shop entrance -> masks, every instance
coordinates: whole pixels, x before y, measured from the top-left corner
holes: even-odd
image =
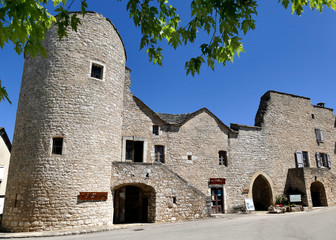
[[[259,175],[255,180],[253,184],[252,190],[253,200],[255,206],[255,210],[260,211],[267,211],[269,206],[272,205],[272,193],[271,188],[269,183],[265,177],[261,175]]]
[[[113,224],[124,223],[143,223],[154,222],[155,218],[155,193],[154,189],[146,185],[129,185],[120,187],[114,190],[114,217]]]
[[[312,183],[310,189],[311,193],[312,203],[313,207],[324,206],[328,206],[327,201],[325,190],[325,189],[322,183],[317,181]]]
[[[211,188],[211,213],[213,214],[217,214],[224,213],[223,200],[223,188]]]

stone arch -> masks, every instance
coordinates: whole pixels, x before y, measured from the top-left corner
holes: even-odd
[[[326,194],[324,185],[321,182],[317,181],[316,181],[311,184],[310,189],[311,194],[312,204],[313,207],[324,206],[328,206]]]
[[[148,223],[155,222],[156,210],[156,193],[154,188],[148,185],[139,183],[129,183],[127,184],[122,184],[114,187],[113,192],[113,207],[114,211],[113,216],[113,224],[126,223]]]
[[[269,206],[273,203],[274,199],[274,190],[273,183],[269,176],[262,172],[263,171],[257,171],[253,176],[250,183],[249,190],[249,195],[248,193],[249,198],[253,199],[254,204],[256,210],[267,210]]]

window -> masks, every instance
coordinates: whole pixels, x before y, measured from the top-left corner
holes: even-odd
[[[316,128],[315,131],[317,142],[318,143],[323,143],[323,139],[322,130],[318,128]]]
[[[164,155],[164,146],[156,145],[155,148],[155,161],[158,162],[164,163],[165,162]]]
[[[63,138],[57,137],[55,137],[54,139],[53,137],[52,153],[52,154],[61,155],[62,155],[63,147]]]
[[[315,115],[313,114],[311,114],[312,119],[315,119]]]
[[[220,151],[218,152],[219,158],[219,165],[223,165],[227,167],[228,165],[227,159],[227,155],[226,151]]]
[[[188,160],[192,160],[192,155],[188,155],[187,158]]]
[[[176,205],[177,201],[176,197],[172,197],[173,203],[174,205],[175,203]]]
[[[143,141],[136,141],[126,140],[126,150],[125,159],[129,161],[138,162],[143,162]]]
[[[304,151],[296,151],[295,155],[296,161],[296,167],[299,168],[308,167],[310,166],[309,161],[308,152]]]
[[[318,168],[322,167],[326,167],[330,169],[331,167],[331,162],[330,155],[325,153],[316,153],[316,160],[317,166]]]
[[[103,71],[104,67],[103,66],[96,63],[92,63],[91,68],[91,77],[98,79],[103,80]]]
[[[159,126],[157,125],[153,125],[153,130],[152,128],[153,135],[159,135]]]

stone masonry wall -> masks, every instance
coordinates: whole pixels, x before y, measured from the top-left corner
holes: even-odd
[[[219,164],[219,158],[218,151],[228,151],[228,135],[229,129],[225,127],[214,118],[210,113],[205,110],[201,111],[195,116],[181,126],[175,125],[167,125],[151,110],[140,101],[133,96],[129,89],[129,85],[125,85],[123,127],[122,137],[131,136],[146,141],[147,148],[146,157],[146,162],[154,162],[154,145],[160,145],[165,147],[165,165],[200,190],[205,194],[210,194],[208,183],[210,178],[225,178],[229,168]],[[160,131],[159,135],[153,135],[152,130],[152,125],[159,125]],[[188,155],[192,157],[188,161]],[[229,159],[229,166],[231,160]]]
[[[156,209],[155,218],[155,222],[170,222],[186,220],[192,220],[207,217],[206,203],[206,199],[204,194],[195,188],[189,185],[188,182],[181,178],[164,165],[159,163],[114,163],[113,165],[112,190],[117,188],[120,186],[125,186],[130,185],[137,186],[142,185],[149,186],[155,189],[155,193],[156,197],[155,206],[150,207],[150,209]],[[173,203],[173,197],[176,197],[176,204]]]
[[[244,198],[252,198],[252,191],[253,177],[257,177],[260,173],[264,176],[270,176],[270,162],[271,160],[268,155],[268,150],[267,135],[264,130],[259,127],[254,127],[232,124],[231,128],[238,131],[238,134],[232,135],[229,139],[229,149],[231,162],[231,170],[228,174],[227,187],[228,205],[229,211],[234,211],[244,206]],[[273,187],[273,182],[270,182],[271,187]]]
[[[335,175],[336,170],[335,165],[336,161],[335,148],[336,137],[335,116],[332,110],[327,108],[314,106],[308,98],[271,91],[263,95],[256,119],[256,124],[261,126],[267,135],[268,147],[269,155],[271,163],[269,166],[269,173],[274,183],[276,192],[279,193],[284,190],[288,168],[296,168],[295,155],[295,151],[307,151],[309,155],[309,160],[310,168],[317,169],[315,153],[329,153],[332,164],[331,170],[319,168],[315,171],[327,171],[331,174]],[[321,128],[324,140],[323,143],[318,143],[315,134],[315,128]],[[306,186],[307,190],[311,186]]]
[[[5,204],[2,226],[11,231],[36,231],[86,227],[112,224],[112,202],[110,187],[112,161],[120,161],[121,143],[121,132],[126,53],[119,35],[109,20],[99,14],[90,12],[86,14],[76,32],[69,30],[68,37],[58,42],[57,29],[53,26],[47,34],[44,45],[48,51],[48,59],[38,56],[34,60],[26,55],[17,114]],[[108,192],[108,200],[100,202],[82,202],[77,199],[80,192]],[[52,137],[62,137],[64,142],[62,155],[52,154]],[[93,61],[104,67],[102,80],[91,77],[91,65]]]
[[[166,138],[157,139],[155,143],[163,145],[167,148],[166,161],[166,165],[183,178],[207,195],[210,195],[210,189],[208,185],[210,178],[226,178],[232,164],[232,159],[228,158],[228,167],[219,164],[219,151],[228,151],[228,136],[229,130],[225,128],[212,117],[206,110],[200,112],[195,116],[179,127],[177,126],[172,130],[173,127],[163,127],[162,131],[166,134]],[[188,159],[188,155],[191,156],[191,160]]]

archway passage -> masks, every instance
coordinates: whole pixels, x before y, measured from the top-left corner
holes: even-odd
[[[255,210],[260,211],[264,211],[268,210],[268,208],[272,203],[272,193],[270,185],[266,179],[266,178],[261,175],[259,175],[255,180],[253,184],[252,191],[253,199],[255,207]]]
[[[114,217],[113,224],[126,223],[146,223],[155,221],[155,191],[152,187],[145,185],[139,184],[137,185],[132,185],[122,186],[114,190]]]
[[[324,206],[328,206],[327,201],[325,190],[325,189],[322,183],[317,181],[312,183],[310,189],[311,193],[312,203],[313,207]]]

